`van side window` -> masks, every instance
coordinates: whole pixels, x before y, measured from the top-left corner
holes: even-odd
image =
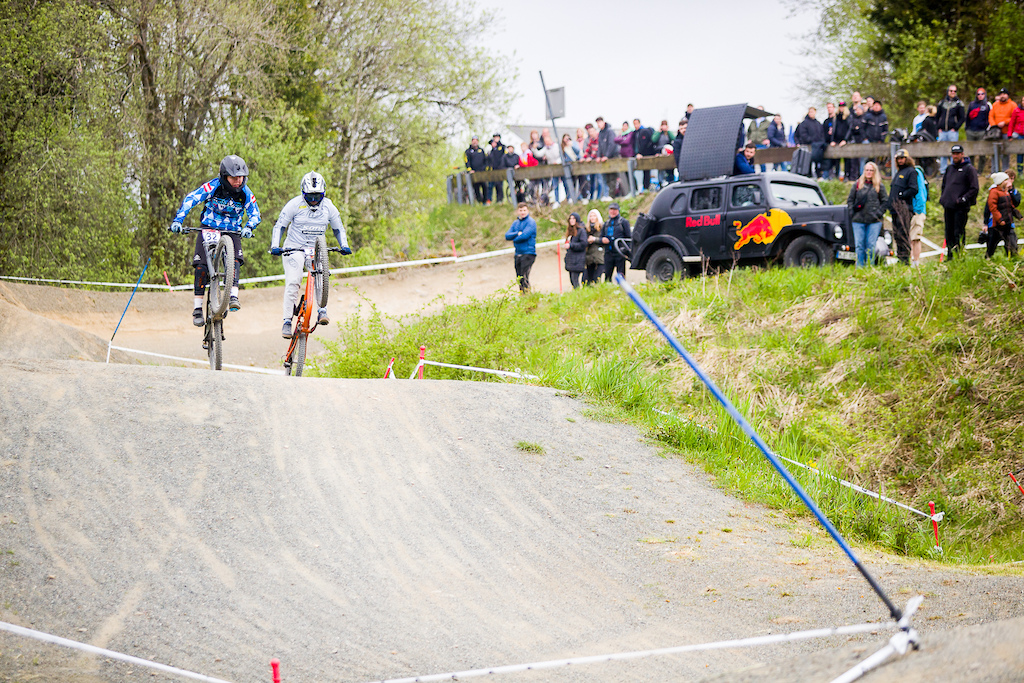
[[[760,206],[762,203],[762,193],[760,185],[754,184],[735,185],[732,190],[731,207],[736,208],[741,207]]]
[[[669,208],[669,212],[672,214],[682,214],[685,212],[687,196],[686,192],[680,192],[673,200]]]
[[[720,187],[707,187],[694,189],[691,196],[691,211],[707,211],[720,209],[722,202],[722,193]]]

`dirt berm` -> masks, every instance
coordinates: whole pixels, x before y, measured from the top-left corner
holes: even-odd
[[[228,680],[269,681],[268,660],[280,657],[285,681],[358,681],[729,639],[887,618],[885,611],[850,564],[812,524],[737,501],[715,488],[704,474],[675,456],[663,457],[630,427],[595,420],[586,406],[551,389],[469,382],[304,379],[64,360],[0,360],[0,619]],[[926,595],[917,623],[925,648],[869,676],[866,681],[1021,681],[1021,644],[1023,595],[1021,578],[951,570],[862,550],[863,559],[897,601]],[[746,650],[721,651],[512,675],[504,680],[650,681],[655,680],[827,680],[885,643],[885,632],[849,641],[832,639]],[[166,676],[1,634],[0,680],[97,681],[170,680]]]
[[[597,420],[583,404],[552,391],[526,386],[458,382],[299,379],[84,361],[101,360],[128,294],[0,284],[0,619],[232,681],[267,681],[271,656],[282,659],[285,681],[354,681],[721,640],[886,619],[885,611],[834,545],[812,523],[739,502],[716,489],[706,475],[674,456],[663,457],[628,427]],[[869,675],[867,681],[1024,681],[1022,651],[1024,584],[1020,577],[945,569],[861,550],[862,558],[900,605],[915,593],[927,596],[917,620],[924,648]],[[832,639],[746,650],[721,651],[512,675],[505,680],[629,680],[828,681],[882,645],[887,636],[882,632],[852,640]],[[337,310],[353,310],[358,294],[396,316],[414,312],[434,294],[482,295],[505,285],[510,263],[476,264],[397,277],[371,276],[338,288]],[[0,680],[96,682],[169,678],[0,633]],[[200,357],[188,293],[139,292],[124,320],[118,343],[160,353]],[[280,352],[280,288],[245,292],[245,308],[229,320],[229,362],[275,366]],[[554,258],[545,270],[556,292]],[[135,363],[115,350],[112,361]]]

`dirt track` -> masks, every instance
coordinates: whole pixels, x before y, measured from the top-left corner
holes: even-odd
[[[728,498],[709,483],[707,476],[675,457],[662,458],[629,427],[596,421],[579,402],[538,387],[477,383],[302,379],[62,359],[103,359],[106,339],[126,296],[0,285],[0,444],[0,619],[234,681],[269,680],[267,661],[281,657],[286,681],[353,681],[734,638],[886,618],[884,610],[843,556],[812,525]],[[990,576],[901,561],[862,549],[861,556],[898,602],[920,592],[927,597],[917,622],[925,649],[864,680],[935,680],[934,673],[963,665],[959,681],[1022,680],[1021,622],[992,622],[1022,615],[1024,581],[1018,576]],[[845,642],[833,640],[512,675],[507,680],[803,680],[828,680],[885,642],[881,635],[858,639],[843,652],[807,656]],[[130,681],[149,674],[0,634],[0,680]],[[132,306],[134,342],[182,356],[195,341],[184,306],[153,292]],[[382,290],[394,286],[393,313],[415,312],[419,275],[382,279]],[[279,311],[280,289],[246,294],[242,316]],[[282,340],[252,322],[270,354]],[[943,632],[968,624],[991,624],[987,632]],[[543,455],[519,450],[520,441],[542,445]],[[811,531],[810,548],[793,544]]]

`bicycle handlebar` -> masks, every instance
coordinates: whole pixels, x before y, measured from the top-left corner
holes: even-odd
[[[187,234],[201,232],[204,230],[217,230],[218,232],[234,234],[240,234],[242,230],[231,230],[205,227],[197,228],[182,226],[179,234]]]
[[[304,251],[305,247],[294,247],[292,248],[282,249],[279,255],[284,255],[289,253],[296,252]],[[335,247],[330,247],[332,248],[328,248],[328,252],[335,252],[340,253],[343,251],[339,248]]]

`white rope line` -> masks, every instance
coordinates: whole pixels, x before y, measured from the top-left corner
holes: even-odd
[[[456,369],[461,369],[521,379],[539,379],[534,375],[511,371],[505,371],[444,363],[427,360],[421,360],[413,372],[413,377],[417,373],[420,367],[427,365]]]
[[[825,478],[829,479],[858,492],[895,505],[932,521],[939,522],[944,518],[944,512],[939,512],[934,515],[918,510],[900,502],[840,478],[835,477],[803,463],[778,455],[780,459]],[[670,413],[654,408],[654,412],[682,421],[689,422],[709,431],[706,427],[692,420],[686,420]]]
[[[201,364],[205,365],[210,363],[208,359],[204,360],[193,359],[128,348],[113,345],[109,345],[109,348],[139,354],[186,362]],[[265,368],[227,364],[222,363],[222,367],[243,371],[275,375],[284,375],[283,369],[279,370],[274,370]]]
[[[14,634],[48,643],[54,644],[109,658],[115,659],[147,668],[154,669],[184,677],[209,683],[230,683],[225,680],[207,676],[159,663],[120,653],[53,635],[4,622],[0,622],[0,630],[4,630]]]
[[[328,271],[332,274],[344,274],[446,263],[457,263],[495,257],[515,252],[514,247],[471,255],[454,257],[450,256],[425,259],[336,268]],[[119,283],[31,278],[0,275],[0,279],[35,282],[134,288],[136,283]],[[193,284],[184,284],[171,286],[151,284],[139,284],[138,288],[143,288],[167,291],[182,291],[192,289]],[[285,275],[274,275],[240,279],[239,284],[247,284],[283,280]],[[538,249],[553,246],[564,240],[556,239],[535,244]]]
[[[700,644],[688,645],[641,651],[626,652],[529,663],[395,679],[376,680],[371,683],[425,683],[518,672],[563,667],[574,665],[614,661],[623,661],[649,657],[692,652],[735,648],[752,647],[785,642],[792,642],[838,635],[846,635],[896,629],[898,625],[892,621],[873,624],[862,624],[804,631],[782,634]]]
[[[74,284],[85,285],[134,288],[137,283],[119,283],[88,281],[33,278],[0,275],[0,279],[31,282],[38,282],[62,284]],[[147,284],[143,283],[137,285],[139,288],[143,288],[163,290],[168,290],[167,285]],[[192,285],[187,286],[192,288]]]
[[[898,624],[900,630],[890,638],[888,644],[840,676],[834,679],[830,683],[851,683],[872,669],[878,667],[894,654],[904,655],[912,644],[916,646],[918,642],[918,635],[915,629],[910,624],[911,617],[917,610],[923,600],[923,596],[915,596],[908,603]]]

